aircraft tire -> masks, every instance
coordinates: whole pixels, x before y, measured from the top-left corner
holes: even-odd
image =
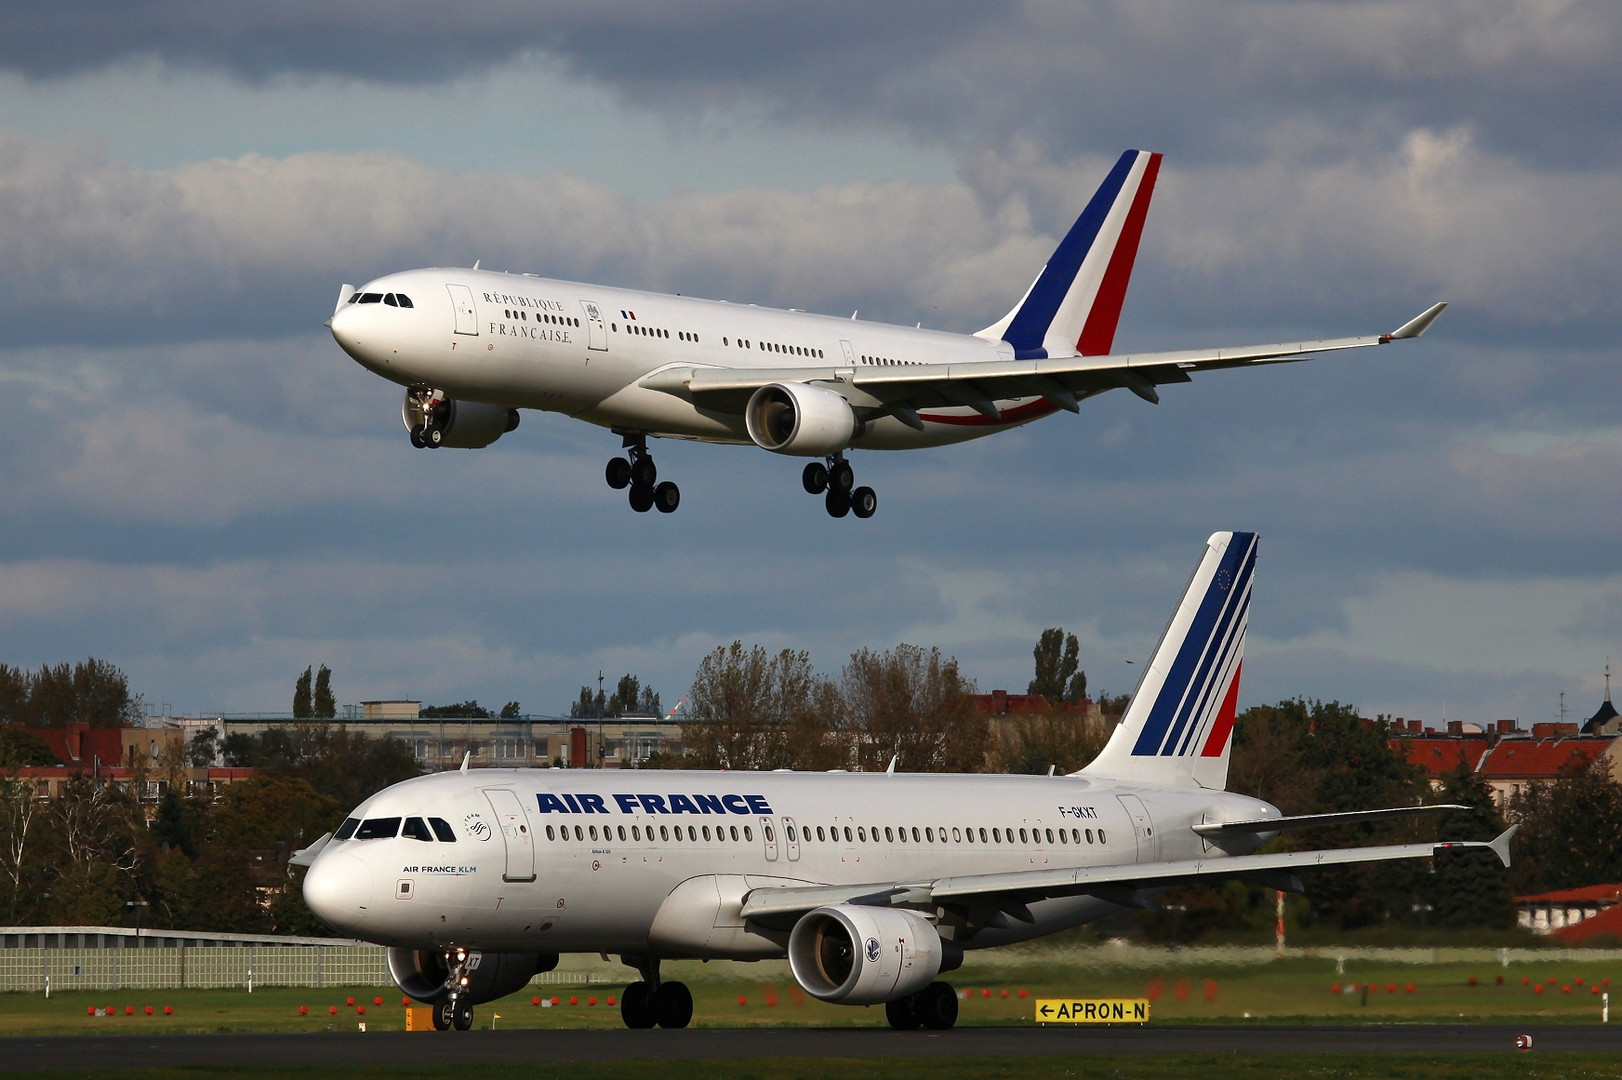
[[[667,514],[674,512],[680,504],[680,494],[678,486],[674,482],[666,481],[659,484],[653,491],[653,503],[659,512]]]
[[[825,504],[828,514],[835,518],[843,518],[848,514],[851,508],[850,498],[848,494],[834,486],[830,486],[825,497]]]
[[[922,1022],[917,1010],[918,995],[907,995],[907,996],[887,1002],[885,1006],[886,1017],[891,1027],[897,1030],[912,1030],[918,1028]]]
[[[474,1007],[472,1002],[463,997],[458,997],[452,1007],[452,1019],[454,1028],[459,1031],[468,1031],[474,1024]]]
[[[655,1006],[655,996],[651,987],[643,980],[628,985],[622,994],[620,1004],[622,1019],[628,1029],[650,1029],[657,1025],[658,1015]]]
[[[829,484],[831,488],[836,488],[843,493],[850,493],[854,484],[854,471],[848,462],[841,460],[836,462],[829,471]]]
[[[426,445],[421,436],[419,429],[413,428],[409,433],[409,439],[413,447],[419,449],[425,448]]]
[[[946,982],[933,982],[916,996],[914,1009],[922,1026],[930,1030],[946,1030],[954,1027],[958,1014],[958,1001],[954,989]]]
[[[616,490],[622,490],[630,484],[632,471],[631,463],[623,457],[615,457],[608,462],[605,471],[605,478],[609,487]]]
[[[439,448],[443,439],[443,430],[436,426],[430,426],[425,429],[422,437],[425,447],[430,448]]]
[[[447,997],[432,1004],[432,1022],[436,1031],[444,1031],[452,1028],[453,1020],[452,1001]]]
[[[821,494],[828,488],[829,476],[828,469],[820,462],[813,461],[805,466],[802,475],[802,484],[806,493],[813,495]]]
[[[633,484],[646,487],[651,490],[657,481],[657,468],[652,458],[647,456],[641,456],[631,463],[631,479]]]
[[[659,1026],[668,1029],[678,1029],[687,1027],[691,1020],[693,1011],[693,1001],[690,991],[683,982],[668,981],[660,984],[654,995],[654,1004]]]
[[[638,513],[645,513],[653,508],[654,501],[654,489],[633,482],[630,489],[629,502],[632,509]]]
[[[862,486],[852,491],[850,497],[851,508],[856,517],[860,519],[871,518],[876,510],[876,494],[871,487]]]

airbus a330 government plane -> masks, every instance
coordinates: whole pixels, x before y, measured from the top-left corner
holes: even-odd
[[[1113,340],[1162,155],[1129,150],[1123,154],[1018,304],[1001,320],[971,336],[833,317],[474,269],[422,269],[386,275],[356,289],[345,283],[329,326],[339,345],[365,368],[406,387],[402,416],[414,447],[485,447],[517,426],[520,408],[561,412],[620,434],[626,452],[606,465],[608,486],[627,490],[634,510],[675,511],[681,496],[674,482],[660,480],[647,444],[650,436],[742,444],[810,460],[801,482],[835,516],[871,517],[878,503],[871,487],[856,485],[847,452],[931,447],[1009,430],[1117,387],[1157,403],[1159,385],[1188,382],[1194,372],[1304,359],[1316,354],[1419,337],[1447,305],[1437,304],[1391,333],[1349,338],[1169,352],[1111,354]]]
[[[311,910],[337,930],[388,946],[388,968],[404,993],[432,1005],[437,1027],[469,1028],[475,1004],[515,992],[567,952],[615,954],[640,973],[619,999],[627,1026],[683,1028],[693,1013],[687,986],[659,978],[663,959],[788,959],[796,983],[816,999],[848,1005],[883,1004],[894,1027],[949,1028],[956,1021],[957,997],[939,976],[960,966],[967,952],[1044,936],[1137,905],[1178,884],[1238,877],[1299,891],[1298,871],[1335,864],[1429,857],[1446,848],[1488,848],[1508,866],[1511,828],[1490,843],[1427,843],[1258,854],[1256,849],[1284,829],[1423,813],[1443,807],[1409,807],[1290,818],[1266,802],[1224,791],[1256,558],[1255,533],[1213,535],[1123,718],[1097,759],[1076,774],[1053,776],[873,773],[716,772],[526,769],[452,771],[401,782],[365,800],[336,830],[294,856],[308,870],[303,892]]]

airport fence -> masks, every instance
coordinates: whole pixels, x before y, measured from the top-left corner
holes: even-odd
[[[264,987],[393,986],[386,967],[384,947],[341,940],[285,939],[245,935],[214,935],[198,938],[149,933],[138,938],[125,929],[85,928],[0,928],[0,992],[48,993],[73,990],[216,989]]]

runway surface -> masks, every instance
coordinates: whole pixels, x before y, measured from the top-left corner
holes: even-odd
[[[1622,1052],[1622,1027],[1582,1026],[1517,1027],[1465,1025],[1276,1026],[1257,1025],[1124,1028],[965,1027],[946,1032],[898,1032],[885,1029],[760,1029],[483,1031],[431,1033],[394,1032],[17,1038],[0,1040],[0,1072],[133,1067],[380,1065],[779,1058],[826,1058],[1094,1056],[1176,1053],[1330,1053],[1334,1054],[1512,1052],[1516,1034],[1533,1034],[1536,1052]]]

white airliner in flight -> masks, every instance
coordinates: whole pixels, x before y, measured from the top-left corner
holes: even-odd
[[[532,769],[452,771],[408,780],[368,798],[335,832],[294,856],[308,871],[303,891],[310,909],[337,930],[388,946],[389,970],[404,993],[433,1005],[436,1026],[468,1028],[474,1004],[515,992],[567,952],[615,954],[641,974],[621,996],[622,1019],[629,1027],[685,1027],[693,1000],[685,984],[660,978],[661,960],[684,958],[751,960],[787,957],[798,986],[824,1002],[884,1006],[894,1027],[952,1027],[958,998],[938,976],[961,965],[966,952],[1037,938],[1135,906],[1180,883],[1239,877],[1299,892],[1296,872],[1326,865],[1428,857],[1445,848],[1486,848],[1508,865],[1511,828],[1490,843],[1431,843],[1255,854],[1282,829],[1423,813],[1444,807],[1411,807],[1287,818],[1269,803],[1224,791],[1258,542],[1255,533],[1214,534],[1121,722],[1097,759],[1077,773],[1060,776],[943,775],[887,773],[716,772]]]
[[[1110,353],[1159,165],[1160,154],[1126,151],[1019,302],[1003,319],[971,336],[833,317],[473,269],[421,269],[386,275],[359,288],[343,284],[329,327],[338,344],[364,367],[407,388],[401,414],[414,446],[482,448],[517,426],[520,408],[561,412],[620,434],[627,455],[609,460],[605,478],[638,510],[675,511],[681,496],[674,482],[661,482],[647,445],[651,436],[749,445],[811,460],[801,474],[806,492],[823,495],[830,515],[870,517],[877,506],[872,488],[855,485],[848,450],[934,447],[1008,430],[1118,387],[1156,403],[1160,384],[1188,382],[1195,371],[1306,359],[1313,354],[1419,337],[1447,305],[1439,303],[1391,333],[1341,339],[1133,354]]]

